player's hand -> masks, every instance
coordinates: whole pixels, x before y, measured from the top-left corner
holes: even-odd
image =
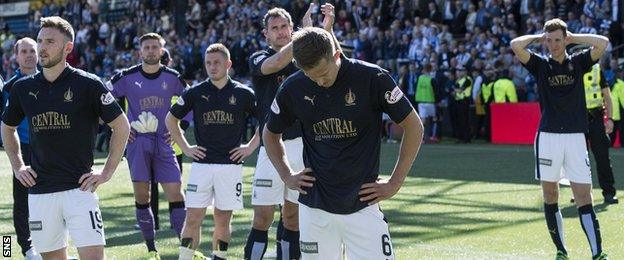
[[[135,131],[132,129],[131,128],[128,139],[129,142],[133,142],[135,139]]]
[[[92,172],[84,174],[80,177],[79,181],[80,185],[81,183],[80,190],[85,191],[95,192],[99,185],[100,185],[106,182],[110,179],[112,175],[108,174],[103,174],[102,172],[98,171],[92,171]]]
[[[235,162],[240,163],[247,157],[251,155],[255,150],[255,148],[247,144],[244,144],[239,147],[233,149],[229,152],[230,156],[230,159]]]
[[[326,31],[331,32],[333,29],[335,18],[334,6],[330,4],[323,4],[321,7],[321,12],[324,16],[323,23],[322,21],[322,26]]]
[[[613,130],[614,125],[612,120],[611,119],[607,119],[607,121],[605,123],[605,130],[606,134],[610,134],[614,131]]]
[[[311,17],[313,8],[315,7],[315,3],[310,3],[308,10],[307,10],[302,19],[302,27],[304,28],[313,26],[312,18]]]
[[[184,154],[189,157],[194,159],[195,160],[199,160],[203,159],[206,156],[205,151],[206,153],[206,148],[199,146],[194,145],[192,146],[191,146],[187,149],[182,149]]]
[[[368,202],[368,205],[372,205],[378,203],[383,200],[388,199],[395,195],[398,191],[400,189],[400,185],[395,185],[390,183],[386,180],[378,179],[376,182],[363,184],[358,194],[360,195],[360,201]]]
[[[32,187],[36,185],[36,183],[35,179],[37,178],[37,174],[36,173],[32,168],[28,167],[23,167],[19,170],[13,172],[16,178],[23,186],[28,187]]]
[[[173,145],[174,142],[172,137],[171,136],[170,132],[166,132],[164,135],[165,141],[167,144],[172,145]]]
[[[303,187],[312,187],[315,180],[316,179],[312,176],[306,174],[308,173],[312,173],[312,169],[308,168],[305,168],[305,169],[289,176],[285,181],[286,186],[290,189],[295,190],[302,194],[306,194],[308,193],[301,188]]]

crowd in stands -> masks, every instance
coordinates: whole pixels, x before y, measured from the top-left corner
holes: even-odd
[[[336,7],[335,35],[344,45],[353,47],[353,57],[375,63],[391,71],[408,96],[414,97],[418,77],[427,63],[432,66],[427,72],[433,76],[437,107],[444,109],[453,98],[453,87],[460,78],[456,74],[460,70],[470,75],[472,104],[478,100],[482,81],[487,75],[510,79],[514,84],[518,101],[536,101],[535,82],[514,56],[509,47],[510,40],[520,35],[540,33],[544,21],[556,17],[564,19],[573,33],[595,33],[609,36],[611,43],[610,50],[624,43],[618,0],[367,0],[328,1]],[[228,46],[232,55],[234,77],[244,82],[249,82],[248,57],[257,50],[267,48],[262,31],[262,16],[272,7],[279,6],[289,11],[297,28],[308,7],[307,0],[217,0],[213,1],[197,0],[187,1],[185,26],[177,26],[172,1],[158,0],[129,0],[128,14],[120,19],[109,19],[110,1],[74,0],[58,1],[46,0],[42,6],[31,11],[31,37],[35,37],[41,16],[59,15],[69,20],[76,30],[75,49],[68,61],[74,66],[107,78],[120,69],[140,63],[138,40],[143,33],[155,32],[164,36],[173,61],[172,67],[180,72],[191,83],[201,81],[206,77],[202,64],[204,50],[212,43],[220,42]],[[2,64],[0,71],[7,79],[16,67],[11,46],[17,37],[11,34],[10,28],[5,28],[0,34]],[[615,69],[618,51],[614,51],[603,61],[603,68],[611,71]],[[313,16],[317,22],[322,18],[315,9]],[[607,75],[609,81],[614,82],[614,73]]]

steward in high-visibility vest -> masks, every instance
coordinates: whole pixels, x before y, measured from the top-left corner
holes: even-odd
[[[600,67],[599,63],[596,63],[591,70],[583,75],[583,79],[585,94],[589,130],[586,136],[589,139],[590,147],[595,159],[599,183],[606,203],[617,203],[617,198],[615,197],[616,191],[614,187],[614,177],[610,162],[609,153],[610,141],[607,135],[613,130],[612,107],[612,101],[610,95],[610,91]],[[605,115],[608,119],[605,122]]]
[[[454,98],[457,101],[461,100],[470,99],[471,97],[473,80],[471,76],[467,75],[465,75],[458,79],[457,82],[455,91]],[[463,70],[456,70],[459,71],[465,71],[465,69]]]
[[[450,113],[454,136],[457,138],[459,143],[469,143],[472,136],[469,123],[470,106],[472,98],[472,91],[473,79],[469,75],[464,67],[458,67],[456,70],[457,80],[452,94],[453,98],[450,109]]]
[[[491,122],[490,105],[493,101],[492,88],[496,79],[495,71],[492,65],[487,65],[484,72],[483,81],[481,85],[480,94],[480,99],[482,100],[485,116],[484,129],[485,127],[485,137],[490,141],[491,135]]]
[[[518,101],[515,85],[512,80],[507,77],[508,73],[505,69],[499,76],[497,80],[493,84],[492,88],[493,100],[494,103],[517,103]]]
[[[584,74],[583,79],[585,90],[586,107],[590,110],[599,108],[602,109],[604,104],[602,87],[607,88],[606,83],[601,86],[601,82],[604,81],[604,77],[602,77],[602,72],[598,63],[592,66],[592,70]]]
[[[612,88],[611,92],[611,96],[613,108],[612,116],[614,123],[614,131],[610,134],[612,143],[615,143],[616,139],[616,133],[619,129],[620,142],[620,146],[624,148],[624,84],[624,69],[619,69],[617,74],[617,78]]]
[[[613,87],[611,91],[612,107],[613,107],[612,117],[614,121],[620,121],[622,120],[621,113],[624,112],[624,80],[618,78],[613,86]]]

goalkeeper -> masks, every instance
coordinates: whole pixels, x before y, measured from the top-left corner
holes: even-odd
[[[165,126],[165,118],[170,106],[172,97],[181,95],[186,85],[177,72],[160,64],[162,54],[165,41],[160,35],[153,33],[147,33],[140,38],[140,52],[142,63],[122,71],[113,77],[107,87],[117,97],[125,97],[128,102],[128,115],[132,130],[127,148],[127,157],[135,196],[137,220],[147,247],[147,254],[146,259],[160,259],[154,242],[155,234],[155,227],[153,211],[150,206],[150,182],[153,173],[153,180],[160,183],[169,202],[170,221],[173,228],[179,236],[183,226],[186,213],[185,208],[184,197],[181,191],[181,173],[172,148],[169,134]]]

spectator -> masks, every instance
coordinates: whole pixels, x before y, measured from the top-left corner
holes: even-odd
[[[511,79],[522,93],[526,87],[526,100],[535,100],[534,84],[531,78],[516,61],[510,58],[507,47],[511,38],[521,34],[540,34],[545,17],[565,15],[571,32],[608,33],[614,46],[624,43],[623,22],[611,19],[619,14],[611,5],[613,1],[583,0],[570,1],[560,0],[480,0],[476,1],[454,0],[422,1],[395,0],[391,1],[352,0],[348,1],[336,1],[336,18],[334,30],[340,42],[354,47],[354,57],[372,62],[379,62],[396,74],[404,64],[411,73],[411,68],[421,68],[423,64],[432,63],[436,75],[449,74],[442,78],[454,77],[449,70],[458,66],[468,69],[479,69],[500,59],[509,68]],[[204,1],[188,0],[187,29],[178,32],[174,26],[173,1],[153,0],[147,1],[129,0],[125,13],[134,15],[117,15],[120,6],[111,7],[109,1],[82,1],[72,0],[60,5],[48,0],[43,2],[43,6],[29,14],[30,27],[33,32],[37,31],[36,21],[42,16],[63,15],[76,27],[76,51],[67,58],[71,64],[108,77],[118,68],[139,62],[137,47],[137,36],[147,32],[156,32],[165,36],[170,45],[175,68],[190,81],[203,80],[201,52],[210,44],[218,42],[224,43],[231,51],[233,63],[231,72],[243,80],[250,75],[245,62],[250,53],[267,46],[259,26],[261,18],[268,9],[280,3],[291,12],[296,26],[307,9],[307,0],[281,1],[244,1],[236,0]],[[11,77],[15,64],[11,48],[15,37],[6,25],[0,33],[1,74]],[[318,24],[322,16],[315,12],[313,19]],[[620,56],[624,49],[620,49],[614,55]]]

